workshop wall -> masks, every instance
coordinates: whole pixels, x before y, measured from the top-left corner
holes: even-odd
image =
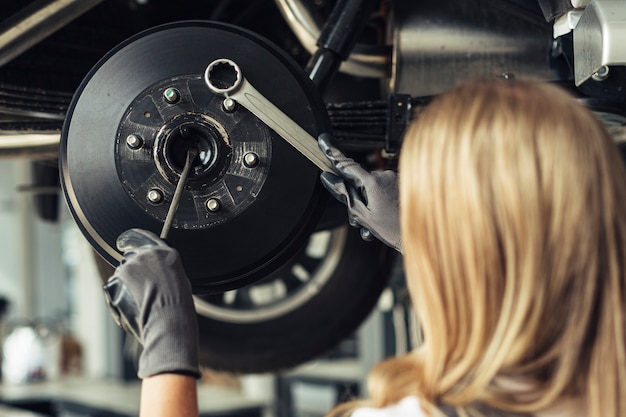
[[[25,217],[21,214],[27,210],[27,197],[19,194],[15,190],[16,184],[27,179],[28,168],[27,164],[21,161],[0,161],[0,232],[0,282],[0,296],[8,299],[10,303],[10,316],[29,317],[34,313],[34,302],[27,294],[32,286],[33,275],[30,263],[24,261],[27,247],[24,237],[24,229],[29,229],[29,225],[25,223]]]
[[[18,192],[18,187],[31,184],[29,160],[0,160],[0,296],[9,300],[10,304],[7,320],[50,318],[58,320],[66,332],[70,332],[82,344],[82,371],[84,375],[93,377],[116,376],[120,373],[121,352],[120,331],[115,325],[108,312],[102,298],[101,283],[89,245],[78,229],[61,198],[58,221],[44,221],[36,215],[31,192]]]

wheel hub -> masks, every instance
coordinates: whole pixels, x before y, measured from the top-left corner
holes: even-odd
[[[165,220],[173,192],[180,177],[189,148],[194,148],[199,152],[192,164],[186,190],[187,198],[182,200],[173,226],[188,229],[201,229],[229,221],[252,204],[256,199],[268,176],[268,169],[271,164],[272,133],[266,126],[260,125],[254,116],[248,112],[228,110],[224,108],[222,99],[211,94],[198,76],[187,76],[158,82],[138,95],[128,107],[116,135],[127,140],[117,142],[115,153],[118,175],[129,197],[147,213],[161,222]],[[175,102],[167,100],[170,91],[175,91]],[[129,138],[139,138],[139,145],[133,139],[129,145]],[[151,193],[163,197],[149,198]],[[246,163],[252,157],[256,163]],[[242,126],[254,127],[242,130]]]
[[[262,278],[276,270],[305,243],[323,208],[326,194],[319,185],[317,168],[247,110],[210,91],[201,77],[206,66],[218,58],[231,59],[240,65],[257,88],[286,114],[314,136],[328,129],[329,123],[322,100],[301,69],[273,45],[251,33],[233,26],[206,22],[187,22],[167,25],[141,33],[111,51],[88,75],[70,105],[61,140],[62,185],[71,212],[90,243],[113,266],[122,258],[114,244],[118,235],[129,228],[138,227],[160,233],[189,149],[194,147],[197,151],[167,242],[178,249],[195,293],[205,293],[237,288]]]

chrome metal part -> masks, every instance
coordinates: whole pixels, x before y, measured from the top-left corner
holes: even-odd
[[[26,134],[20,133],[10,133],[8,134],[0,134],[0,159],[16,158],[41,159],[52,159],[58,157],[58,153],[60,138],[59,133],[30,133]]]
[[[317,50],[317,41],[321,33],[321,27],[324,22],[320,22],[315,19],[308,6],[301,0],[274,0],[277,6],[288,24],[300,42],[307,51],[312,54]],[[340,67],[340,71],[345,73],[363,77],[384,78],[388,76],[389,57],[385,54],[364,45],[357,44],[347,60],[343,62]]]
[[[233,99],[229,98],[226,98],[223,102],[223,107],[225,111],[230,112],[234,111],[236,107],[236,103]]]
[[[100,3],[103,0],[39,0],[30,4],[19,12],[0,23],[0,66],[5,64],[65,25]]]
[[[175,88],[167,88],[164,92],[163,94],[165,99],[168,103],[173,104],[177,103],[180,99],[180,92]]]
[[[557,78],[549,62],[552,45],[552,25],[541,15],[535,15],[509,1],[497,0],[487,0],[479,2],[469,2],[465,0],[444,0],[435,2],[407,0],[396,0],[394,4],[393,35],[393,65],[390,86],[391,92],[416,96],[436,95],[464,81],[477,78],[494,78],[511,73],[517,78],[531,78],[537,80],[553,80]]]
[[[623,45],[623,41],[626,37],[626,3],[622,0],[593,0],[587,5],[579,22],[574,30],[574,68],[575,82],[578,87],[595,74],[602,66],[621,65],[626,65],[626,49]]]
[[[593,74],[591,78],[595,81],[603,81],[607,79],[609,75],[610,71],[609,67],[605,65],[601,67]]]
[[[316,49],[316,43],[321,31],[322,22],[315,19],[314,15],[306,4],[301,0],[275,0],[275,3],[294,34],[307,51],[313,53]]]
[[[212,92],[232,99],[247,109],[323,171],[334,172],[332,165],[319,148],[316,139],[290,118],[252,86],[245,78],[239,66],[232,60],[223,58],[212,61],[206,69],[204,76],[205,83]]]
[[[134,134],[127,135],[126,142],[129,148],[134,149],[139,149],[143,145],[143,141],[138,135]]]
[[[161,190],[155,189],[151,189],[148,193],[147,197],[149,201],[155,204],[160,204],[163,200],[163,194]]]
[[[221,204],[219,200],[215,198],[210,198],[212,199],[207,200],[206,205],[207,209],[211,212],[216,212],[220,210],[221,206]]]
[[[160,234],[161,239],[166,239],[168,235],[177,209],[191,168],[192,167],[192,163],[198,154],[198,150],[194,148],[191,148],[187,151],[185,163],[174,192],[170,206],[168,210],[164,224]]]
[[[256,167],[259,163],[259,158],[257,154],[252,152],[249,152],[244,155],[244,165],[249,168],[251,168]]]
[[[555,19],[553,27],[553,36],[555,39],[559,37],[569,33],[574,30],[579,21],[582,16],[583,12],[582,10],[572,10]]]

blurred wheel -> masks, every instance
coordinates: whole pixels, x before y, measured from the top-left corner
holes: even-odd
[[[356,229],[344,226],[334,229],[315,232],[311,235],[307,245],[279,270],[260,281],[249,286],[224,293],[196,297],[196,308],[199,320],[202,363],[212,368],[241,372],[264,372],[288,368],[312,359],[328,351],[357,329],[372,309],[385,286],[389,275],[390,250],[378,242],[364,242]]]

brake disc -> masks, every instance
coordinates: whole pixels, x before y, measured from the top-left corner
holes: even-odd
[[[80,229],[98,253],[114,266],[122,259],[114,243],[118,235],[129,228],[143,228],[159,234],[190,146],[198,151],[167,241],[179,251],[195,293],[222,291],[240,287],[263,277],[276,270],[306,241],[324,206],[326,194],[320,187],[317,168],[242,106],[225,105],[224,98],[210,92],[201,77],[208,64],[217,58],[228,58],[236,62],[259,91],[313,136],[330,129],[323,101],[312,84],[297,64],[270,42],[244,29],[215,22],[181,22],[158,27],[141,33],[121,44],[104,57],[90,72],[79,88],[70,105],[62,132],[60,152],[61,182],[69,208]]]

